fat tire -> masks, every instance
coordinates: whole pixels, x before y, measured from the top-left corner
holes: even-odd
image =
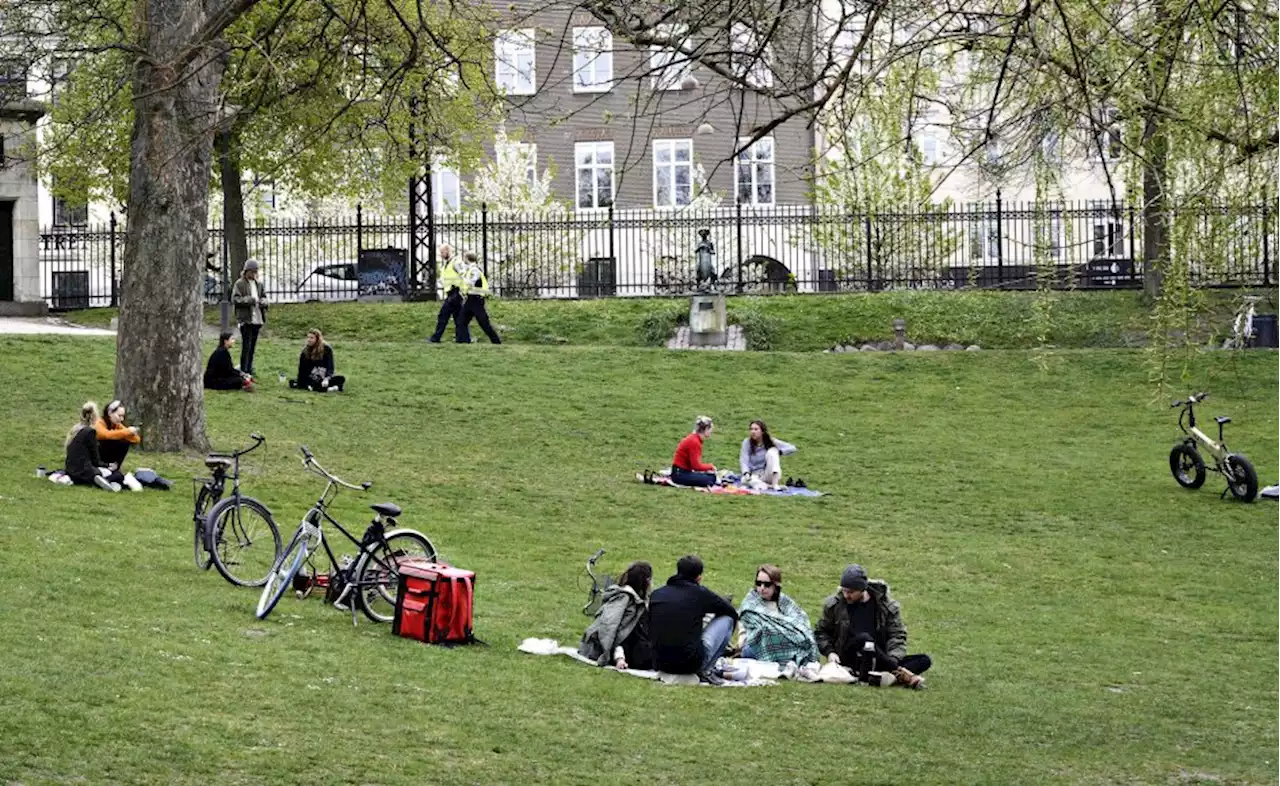
[[[376,606],[378,600],[388,603],[394,609],[399,580],[399,573],[391,566],[390,575],[365,577],[365,571],[384,570],[376,559],[388,560],[381,543],[374,543],[366,547],[362,552],[353,574],[361,609],[369,619],[375,622],[391,622],[395,613],[384,614]],[[410,529],[397,529],[385,534],[385,540],[393,559],[406,556],[436,559],[437,552],[428,538],[421,533]]]
[[[198,494],[193,513],[193,542],[194,560],[197,567],[202,570],[208,570],[212,564],[212,557],[207,544],[207,519],[209,511],[216,503],[216,499],[207,487],[202,487]]]
[[[1180,486],[1189,489],[1199,489],[1205,481],[1206,471],[1204,462],[1196,449],[1185,443],[1181,443],[1174,446],[1169,455],[1169,462],[1171,473]],[[1183,459],[1190,461],[1190,467],[1183,467]],[[1193,470],[1193,474],[1189,475],[1185,474],[1187,469]]]
[[[263,586],[281,555],[281,537],[277,526],[268,509],[257,500],[249,497],[238,497],[231,496],[217,503],[208,515],[206,527],[208,542],[207,547],[211,554],[214,566],[227,581],[237,586],[250,587]],[[219,536],[228,516],[238,509],[249,511],[264,521],[270,533],[272,550],[270,564],[266,574],[259,576],[238,576],[223,560],[217,545]]]
[[[308,551],[302,530],[298,530],[287,549],[283,552],[264,582],[264,587],[255,614],[258,620],[264,620],[275,607],[284,594],[292,585],[293,578],[301,568]]]
[[[1232,495],[1243,502],[1250,503],[1256,498],[1258,489],[1258,481],[1256,472],[1250,461],[1241,454],[1229,454],[1225,461],[1227,472],[1227,483]]]

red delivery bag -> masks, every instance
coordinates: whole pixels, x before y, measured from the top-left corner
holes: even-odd
[[[398,563],[399,580],[393,625],[393,634],[431,644],[461,644],[475,641],[472,628],[474,572],[420,559],[411,559]]]

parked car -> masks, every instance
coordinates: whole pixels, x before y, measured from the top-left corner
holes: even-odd
[[[356,263],[351,262],[315,265],[308,274],[301,279],[295,288],[297,299],[304,301],[331,301],[354,300],[358,295],[359,283]]]

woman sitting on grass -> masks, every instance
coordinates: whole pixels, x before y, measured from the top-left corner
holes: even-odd
[[[749,474],[760,479],[771,487],[778,487],[781,483],[780,456],[793,454],[796,450],[794,445],[772,437],[765,422],[759,419],[751,421],[749,435],[742,443],[739,460],[741,473],[745,476]]]
[[[638,561],[632,563],[618,578],[618,583],[604,589],[602,603],[593,621],[584,634],[578,650],[579,654],[595,661],[601,666],[611,665],[619,669],[650,669],[654,666],[648,616],[648,599],[652,583],[652,567],[648,562]]]
[[[230,349],[235,343],[234,335],[227,330],[220,334],[218,346],[208,360],[203,379],[204,388],[214,390],[253,390],[253,378],[236,368],[231,358]]]
[[[72,427],[65,440],[66,454],[64,472],[75,485],[96,485],[104,490],[119,492],[125,477],[117,470],[108,469],[101,459],[95,425],[100,418],[96,402],[88,401],[81,408],[79,422]]]
[[[788,596],[781,591],[781,570],[773,564],[764,564],[758,568],[754,588],[744,599],[739,610],[739,618],[743,641],[742,657],[785,664],[794,663],[798,667],[819,661],[819,653],[808,615]]]
[[[94,428],[98,439],[100,457],[110,468],[123,470],[124,461],[131,446],[140,442],[139,428],[132,426],[126,426],[124,422],[126,414],[126,409],[120,400],[112,400],[95,424]]]
[[[717,481],[715,465],[703,463],[701,457],[703,440],[713,432],[712,418],[705,416],[698,416],[695,422],[695,429],[679,443],[673,457],[670,480],[678,485],[696,487],[708,487],[716,485]]]
[[[289,382],[291,387],[319,392],[342,392],[346,377],[334,375],[334,357],[332,349],[324,340],[320,329],[312,329],[308,331],[305,345],[300,354],[296,379]]]

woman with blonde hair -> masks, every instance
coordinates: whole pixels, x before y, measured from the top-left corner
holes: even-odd
[[[305,345],[300,354],[296,379],[290,382],[292,387],[320,392],[341,392],[345,383],[345,377],[334,374],[334,358],[331,346],[326,343],[320,330],[314,328],[308,331]]]
[[[104,466],[100,455],[95,427],[100,417],[96,402],[90,401],[82,405],[79,421],[69,431],[65,440],[66,454],[64,472],[76,485],[96,485],[105,490],[119,493],[124,477],[118,470],[111,470]]]

